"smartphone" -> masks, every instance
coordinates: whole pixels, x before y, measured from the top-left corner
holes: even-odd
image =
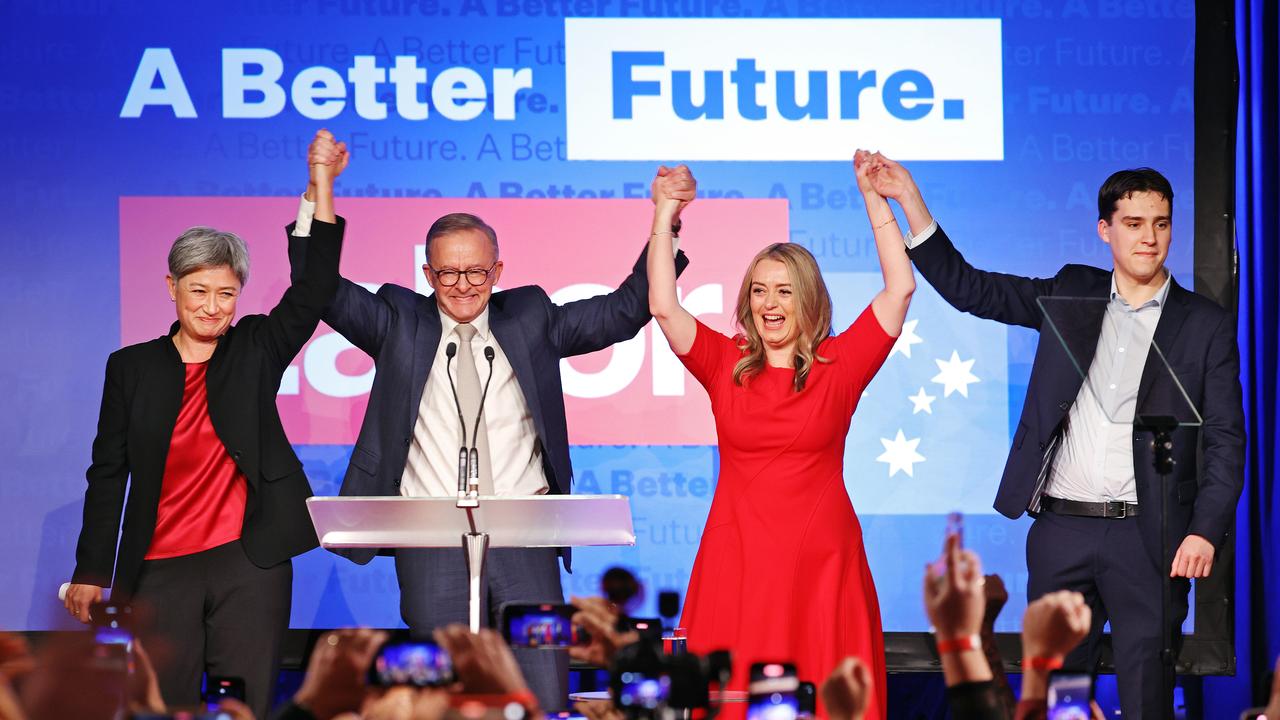
[[[816,706],[817,692],[815,683],[803,681],[799,683],[797,693],[797,708],[799,717],[804,718],[813,718],[816,714]]]
[[[455,679],[451,659],[446,651],[435,643],[426,641],[410,641],[406,642],[391,642],[382,646],[371,663],[368,676],[369,685],[380,687],[407,685],[417,687],[433,687],[451,684]]]
[[[126,650],[131,650],[133,641],[132,622],[132,610],[130,606],[111,602],[97,602],[90,605],[90,622],[95,635],[95,641],[102,645],[124,645]]]
[[[565,604],[506,604],[501,610],[503,634],[509,645],[524,648],[566,648],[587,643],[590,639],[586,632],[572,623],[571,618],[578,611],[574,606]]]
[[[748,691],[748,705],[746,713],[747,720],[795,720],[799,714],[800,686],[793,663],[754,663],[750,668]]]
[[[660,619],[656,618],[629,618],[624,621],[630,628],[638,632],[642,639],[647,639],[656,642],[661,642],[663,638],[663,627]]]
[[[1047,720],[1090,720],[1094,686],[1094,676],[1089,673],[1062,671],[1054,671],[1050,673],[1047,694]]]
[[[215,712],[223,699],[230,698],[244,702],[246,696],[244,680],[240,677],[226,676],[207,676],[203,696],[203,700],[208,710]]]
[[[670,676],[664,673],[654,674],[635,672],[622,672],[619,676],[620,683],[616,689],[615,703],[620,709],[627,710],[643,709],[652,710],[666,704],[670,697],[671,687]]]

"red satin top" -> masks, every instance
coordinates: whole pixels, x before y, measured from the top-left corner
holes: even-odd
[[[172,434],[164,472],[154,533],[145,560],[169,558],[198,553],[240,538],[246,503],[246,481],[214,430],[209,414],[206,381],[207,363],[187,363],[185,367],[185,382],[182,405]]]

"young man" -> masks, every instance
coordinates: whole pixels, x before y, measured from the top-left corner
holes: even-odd
[[[1050,297],[1055,321],[1067,320],[1066,338],[1071,354],[1053,334],[1039,343],[1021,416],[996,498],[995,509],[1013,519],[1028,511],[1036,518],[1027,536],[1028,601],[1060,589],[1082,592],[1094,612],[1091,632],[1066,662],[1092,668],[1104,624],[1109,620],[1124,718],[1172,717],[1172,697],[1162,691],[1161,583],[1166,576],[1174,578],[1171,623],[1177,628],[1186,617],[1189,578],[1209,576],[1217,547],[1231,523],[1242,486],[1245,435],[1234,318],[1214,303],[1181,287],[1164,266],[1171,240],[1173,190],[1162,174],[1147,168],[1115,172],[1099,189],[1097,234],[1111,248],[1113,271],[1069,263],[1050,278],[1031,278],[981,271],[969,265],[932,217],[908,171],[882,156],[875,189],[900,203],[909,222],[908,253],[917,269],[953,307],[980,317],[1044,331],[1050,325],[1037,299]],[[1163,483],[1154,466],[1151,434],[1132,420],[1139,415],[1193,416],[1177,385],[1202,417],[1201,426],[1178,427],[1173,433],[1174,471]],[[1161,488],[1168,506],[1167,536],[1161,545]]]

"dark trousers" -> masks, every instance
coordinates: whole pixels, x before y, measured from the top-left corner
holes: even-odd
[[[1092,626],[1086,639],[1066,659],[1067,666],[1092,671],[1099,657],[1098,643],[1105,623],[1111,622],[1111,635],[1122,714],[1125,720],[1153,720],[1171,717],[1172,697],[1161,693],[1161,581],[1168,568],[1158,568],[1143,545],[1136,518],[1113,519],[1067,516],[1044,511],[1036,519],[1027,535],[1028,602],[1058,589],[1082,592],[1092,611]],[[1186,617],[1189,581],[1177,578],[1173,584],[1171,622],[1177,629]],[[1181,637],[1175,629],[1175,641]]]
[[[239,677],[245,681],[246,701],[259,719],[268,717],[280,663],[281,641],[288,627],[291,607],[292,565],[289,561],[264,570],[251,563],[238,540],[202,552],[174,558],[145,561],[133,600],[140,639],[154,663],[164,701],[171,706],[191,707],[200,703],[202,675]]]
[[[429,638],[432,629],[454,623],[468,624],[468,567],[461,547],[433,549],[400,549],[396,551],[395,561],[401,594],[401,613],[413,636]],[[498,612],[504,603],[564,603],[557,552],[551,548],[496,548],[489,550],[486,561],[485,582],[482,586],[481,625],[497,628]],[[530,688],[545,711],[554,712],[566,707],[568,692],[568,658],[566,650],[513,649],[513,653]]]

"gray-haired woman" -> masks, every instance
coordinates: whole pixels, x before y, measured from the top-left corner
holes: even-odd
[[[115,351],[108,360],[97,434],[94,440],[74,575],[64,602],[69,612],[83,623],[105,587],[113,587],[112,601],[134,604],[137,629],[155,663],[163,695],[171,705],[197,705],[202,674],[243,678],[248,701],[260,718],[267,715],[291,603],[292,557],[316,546],[317,541],[304,505],[312,490],[285,434],[275,404],[281,376],[317,326],[322,310],[335,293],[344,222],[333,214],[332,182],[346,164],[346,148],[322,130],[312,145],[308,161],[319,195],[305,270],[268,314],[244,316],[233,326],[239,294],[248,276],[248,252],[240,237],[206,227],[190,228],[175,241],[169,253],[168,289],[178,317],[166,336]]]

